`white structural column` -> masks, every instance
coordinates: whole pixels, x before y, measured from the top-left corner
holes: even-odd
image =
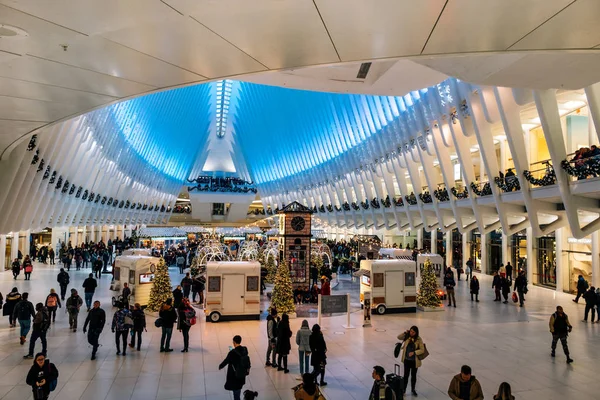
[[[565,228],[561,228],[555,231],[556,249],[556,292],[563,292],[567,288],[568,290],[569,281],[568,260],[565,251],[567,247],[567,238],[565,232]]]
[[[24,232],[24,243],[22,251],[23,252],[23,256],[28,255],[29,255],[31,250],[30,248],[31,230],[27,230],[25,231]]]
[[[423,229],[422,227],[417,230],[417,247],[420,249],[424,248],[423,247]]]
[[[452,242],[452,230],[448,230],[445,234],[446,252],[446,265],[451,266],[453,265],[453,261]]]
[[[600,235],[598,231],[594,231],[591,236],[592,242],[591,248],[592,254],[592,285],[596,287],[596,288],[600,287],[600,245],[599,241],[600,239]]]
[[[481,271],[484,275],[489,273],[488,250],[488,234],[486,233],[482,233],[480,234],[481,242],[480,246],[481,252]]]
[[[6,235],[1,235],[0,233],[0,272],[5,270],[7,262],[8,262],[9,266],[11,264],[12,260],[6,260],[5,254],[6,250],[6,242],[7,240]]]
[[[430,233],[431,236],[429,237],[431,238],[430,243],[430,253],[435,254],[437,253],[437,234],[438,230],[437,228],[433,228]]]
[[[502,242],[501,249],[502,261],[501,259],[502,264],[506,265],[510,259],[509,256],[508,245],[509,241],[509,237],[503,233],[502,236]]]
[[[536,267],[536,259],[534,251],[534,246],[533,246],[535,239],[533,235],[533,229],[529,226],[526,230],[526,235],[527,239],[526,244],[526,250],[527,268],[526,270],[527,280],[529,283],[533,283],[533,274]]]
[[[461,267],[466,267],[466,263],[469,258],[469,246],[467,240],[468,242],[468,235],[471,233],[463,233],[462,236],[462,265],[458,265]],[[472,261],[475,263],[475,260]]]
[[[11,261],[18,257],[18,248],[19,236],[19,232],[12,232],[11,235]]]

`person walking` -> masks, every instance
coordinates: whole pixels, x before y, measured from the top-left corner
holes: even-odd
[[[505,265],[506,277],[507,279],[512,282],[513,266],[509,263],[511,262],[507,262],[506,267]]]
[[[519,274],[515,280],[514,290],[516,290],[518,294],[519,299],[520,307],[524,306],[525,297],[524,296],[527,292],[528,291],[527,286],[527,279],[526,279],[524,271],[520,271]]]
[[[418,357],[423,354],[425,350],[423,342],[419,335],[419,330],[417,326],[412,326],[409,330],[397,336],[399,340],[403,341],[402,347],[401,360],[404,366],[404,376],[403,380],[404,384],[404,389],[406,392],[409,375],[411,377],[411,392],[413,396],[417,396],[416,388],[417,370],[421,367],[422,362]]]
[[[511,392],[511,388],[510,384],[506,382],[502,382],[499,387],[498,390],[497,394],[493,395],[493,400],[515,400],[515,398],[512,394]]]
[[[51,391],[51,385],[55,387],[55,382],[58,378],[59,374],[55,364],[50,363],[43,353],[37,353],[34,359],[33,364],[28,373],[26,379],[26,383],[32,387],[33,393],[33,398],[36,400],[47,400]]]
[[[115,335],[115,341],[117,350],[116,354],[126,356],[127,343],[127,339],[129,334],[129,329],[133,326],[132,322],[131,313],[129,309],[125,308],[123,302],[117,302],[118,311],[114,314],[111,326],[111,330]],[[121,341],[123,349],[121,354]]]
[[[473,277],[470,282],[470,287],[471,301],[473,301],[473,296],[475,296],[475,301],[479,303],[478,297],[480,286],[479,279],[478,281],[477,276],[473,276]]]
[[[273,368],[277,368],[276,358],[277,350],[277,309],[274,307],[272,307],[268,316],[267,317],[267,328],[268,346],[266,356],[266,361],[265,366],[272,366]],[[272,361],[268,360],[272,354]]]
[[[309,341],[311,333],[309,326],[308,320],[303,320],[300,328],[296,334],[296,343],[298,346],[299,357],[300,375],[301,380],[303,375],[309,373],[310,357],[311,352],[310,347],[310,343]]]
[[[181,274],[185,273],[184,272],[185,259],[181,253],[178,253],[177,257],[176,258],[176,264],[179,269],[179,273]],[[185,275],[188,276],[190,275]]]
[[[313,375],[309,373],[304,373],[301,377],[302,383],[293,388],[294,392],[294,400],[311,400],[320,399],[324,398],[317,384],[315,383]]]
[[[59,273],[57,276],[57,281],[59,284],[61,292],[60,297],[61,295],[61,300],[65,301],[65,297],[67,289],[67,288],[70,282],[70,277],[68,273],[63,269],[65,268],[61,268]]]
[[[506,273],[506,269],[504,265],[505,264],[501,264],[499,268],[499,273],[501,277],[507,278]]]
[[[135,349],[136,345],[136,334],[137,336],[137,351],[140,351],[142,342],[142,335],[143,331],[146,331],[146,320],[144,311],[141,309],[141,305],[139,303],[135,303],[134,308],[132,312],[133,325],[131,337],[130,347]]]
[[[556,312],[551,315],[549,323],[550,333],[552,334],[551,357],[555,357],[555,351],[558,340],[560,340],[567,360],[565,361],[569,364],[574,361],[570,357],[567,341],[568,334],[572,331],[572,327],[569,321],[567,314],[565,314],[561,306],[557,306]]]
[[[496,271],[494,271],[493,274],[492,288],[493,288],[495,293],[495,297],[494,301],[501,301],[501,290],[502,288],[500,276],[498,275]]]
[[[500,283],[502,290],[502,295],[504,299],[503,304],[507,304],[508,302],[508,297],[510,293],[511,289],[511,283],[508,279],[501,277],[500,278]]]
[[[35,312],[33,304],[28,300],[28,292],[24,292],[21,297],[21,301],[14,306],[13,317],[13,321],[18,320],[20,327],[20,344],[23,345],[26,341],[26,337],[30,330],[31,326],[31,321],[32,317],[35,317]]]
[[[320,327],[317,323],[312,326],[312,332],[309,339],[309,343],[311,351],[311,364],[313,368],[312,374],[315,381],[320,373],[320,386],[325,386],[328,384],[324,380],[326,362],[326,358],[327,347]]]
[[[190,275],[189,271],[181,281],[180,286],[182,287],[183,291],[183,297],[189,299],[191,289],[193,282],[190,276]]]
[[[583,295],[588,288],[589,284],[588,283],[583,277],[584,276],[580,275],[578,276],[577,287],[577,294],[575,299],[572,300],[576,303],[578,303],[579,298]]]
[[[227,366],[226,382],[224,386],[225,390],[232,391],[234,400],[241,400],[241,390],[245,384],[245,380],[251,366],[247,348],[241,345],[242,340],[241,336],[237,335],[233,337],[233,347],[219,366],[219,370],[220,370]]]
[[[16,287],[13,287],[12,291],[6,296],[6,302],[3,307],[3,316],[9,315],[9,321],[10,327],[16,327],[16,320],[14,317],[14,310],[16,306],[21,300],[21,295]]]
[[[277,333],[277,337],[278,371],[284,371],[285,374],[289,373],[288,366],[288,355],[291,349],[291,345],[290,340],[292,333],[289,322],[289,316],[285,313],[281,316],[281,320],[278,325]]]
[[[453,302],[456,309],[455,287],[456,283],[453,276],[449,273],[447,273],[444,279],[443,283],[445,287],[447,292],[448,302],[448,307],[451,307]]]
[[[67,299],[66,304],[66,308],[69,315],[69,324],[71,329],[76,333],[78,322],[78,317],[80,309],[83,304],[83,300],[78,294],[77,289],[71,288],[71,296]]]
[[[19,258],[15,258],[11,265],[12,275],[13,273],[13,279],[16,280],[20,273],[21,267],[20,263],[18,259]]]
[[[47,345],[46,334],[50,326],[50,317],[47,310],[42,303],[37,303],[35,309],[36,307],[36,312],[33,323],[32,335],[31,335],[28,354],[23,357],[27,359],[32,359],[34,352],[35,348],[35,344],[38,338],[41,339],[42,346],[42,350],[41,354],[45,356],[47,355]]]
[[[474,265],[472,258],[469,258],[467,262],[466,263],[467,276],[466,278],[467,282],[472,276]]]
[[[596,290],[594,286],[592,286],[584,293],[583,297],[586,303],[585,307],[584,316],[583,322],[587,322],[588,318],[589,311],[591,310],[591,320],[593,324],[595,317],[595,308],[597,301]]]
[[[103,262],[101,258],[99,257],[97,257],[92,263],[92,268],[96,278],[99,279],[100,279],[102,274]]]
[[[129,310],[129,301],[131,293],[131,290],[127,282],[126,281],[123,285],[122,294],[122,299],[123,307],[128,310]]]
[[[24,260],[23,263],[23,268],[25,276],[25,280],[30,280],[31,274],[33,270],[33,267],[32,262],[28,255],[26,255]]]
[[[204,285],[202,281],[198,277],[194,277],[192,280],[192,295],[191,302],[195,302],[196,297],[199,293],[200,295],[200,299],[199,303],[203,302],[203,297],[202,293],[204,289]]]
[[[177,320],[177,314],[175,310],[172,305],[172,299],[168,298],[161,308],[159,312],[159,316],[161,320],[161,326],[162,332],[160,346],[160,352],[171,352],[174,350],[170,348],[170,342],[172,335],[173,328],[174,324]]]
[[[373,368],[372,377],[374,381],[368,400],[396,400],[396,397],[391,387],[386,383],[385,378],[385,369],[380,366],[374,366]]]
[[[483,400],[484,398],[483,392],[480,383],[472,373],[471,367],[467,365],[462,365],[460,374],[454,376],[449,386],[448,393],[449,397],[453,400]]]
[[[88,342],[92,347],[92,351],[91,360],[95,360],[98,347],[99,347],[99,337],[103,330],[106,322],[106,314],[104,310],[100,306],[100,301],[96,300],[93,304],[93,308],[88,312],[86,319],[84,323],[83,332],[85,334],[87,329],[87,336]]]
[[[327,278],[322,278],[321,281],[321,295],[331,295],[331,289],[329,281]]]
[[[189,352],[189,332],[196,319],[196,314],[188,299],[184,298],[180,306],[178,314],[179,315],[178,322],[178,330],[182,333],[184,342],[184,347],[181,352]]]
[[[45,304],[46,307],[51,318],[52,322],[55,322],[57,308],[62,308],[61,302],[59,297],[55,290],[56,289],[51,288],[49,294],[46,299]]]
[[[50,247],[48,251],[48,255],[50,263],[50,265],[55,265],[55,253],[54,249]]]
[[[83,284],[84,292],[85,303],[88,311],[90,311],[92,304],[93,297],[97,286],[97,282],[92,273],[90,273],[88,277],[84,280]]]
[[[459,266],[461,265],[457,266],[456,270],[457,274],[457,281],[460,281],[460,278],[463,271],[461,266]],[[468,278],[464,279],[468,282]]]

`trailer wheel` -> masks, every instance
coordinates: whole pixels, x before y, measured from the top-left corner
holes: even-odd
[[[381,315],[385,314],[386,310],[385,304],[384,306],[383,304],[378,306],[377,305],[376,311],[377,309],[377,313]]]
[[[220,313],[216,312],[212,312],[209,316],[211,322],[216,323],[220,321],[221,317]]]

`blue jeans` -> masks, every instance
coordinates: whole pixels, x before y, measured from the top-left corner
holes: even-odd
[[[160,345],[161,350],[165,350],[170,349],[170,342],[173,330],[172,326],[171,328],[162,327],[161,346]]]
[[[301,350],[299,350],[299,355],[300,373],[301,375],[305,373],[309,373],[310,361],[310,352],[306,352]]]
[[[233,392],[233,396],[234,400],[241,400],[241,389],[239,390],[235,390],[231,391]]]
[[[84,293],[85,300],[86,306],[89,310],[92,306],[92,300],[94,295],[93,291],[92,293],[86,293],[88,292]]]
[[[31,325],[31,321],[30,319],[24,320],[19,319],[20,331],[20,336],[27,336],[28,332],[30,331]]]

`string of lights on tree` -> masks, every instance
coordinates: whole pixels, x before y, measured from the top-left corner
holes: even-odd
[[[590,176],[594,177],[600,175],[600,157],[596,156],[581,160],[577,160],[577,163],[573,165],[567,160],[562,160],[561,165],[562,169],[569,175],[575,177],[579,180],[585,179]]]

